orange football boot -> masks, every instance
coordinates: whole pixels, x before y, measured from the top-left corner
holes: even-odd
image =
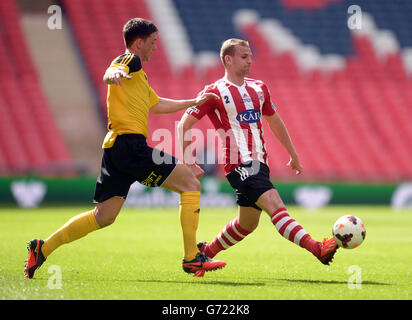
[[[336,242],[333,237],[328,240],[326,237],[320,245],[320,251],[319,256],[316,257],[323,263],[323,264],[328,265],[333,261],[334,255],[338,248],[338,246]]]
[[[184,258],[182,262],[182,267],[185,272],[190,273],[194,273],[194,277],[203,277],[206,271],[214,271],[222,268],[226,266],[226,262],[218,260],[214,260],[208,257],[203,253],[199,252],[193,260],[187,262]]]

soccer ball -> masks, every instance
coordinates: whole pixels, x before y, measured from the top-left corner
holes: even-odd
[[[339,218],[334,224],[332,232],[334,239],[338,245],[338,246],[346,249],[350,249],[358,247],[364,240],[366,235],[366,231],[365,226],[361,219],[355,216],[351,215],[346,215]]]

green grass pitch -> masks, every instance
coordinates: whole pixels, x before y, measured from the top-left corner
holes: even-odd
[[[339,249],[332,264],[328,267],[321,264],[311,254],[280,236],[266,214],[262,214],[258,228],[244,240],[215,257],[227,261],[225,269],[207,273],[203,278],[195,278],[183,272],[181,266],[183,247],[177,208],[158,208],[146,209],[124,208],[113,225],[57,249],[37,272],[34,279],[25,279],[23,273],[24,261],[27,257],[26,242],[35,237],[46,238],[74,215],[89,210],[91,207],[67,207],[63,206],[34,209],[0,208],[0,300],[43,299],[87,299],[190,300],[220,300],[335,299],[340,300],[399,299],[404,300],[412,298],[412,276],[411,272],[412,252],[412,211],[395,212],[388,207],[335,206],[312,211],[297,207],[289,206],[289,213],[318,241],[331,234],[332,225],[338,217],[347,214],[359,216],[365,222],[367,233],[365,241],[359,248],[350,250]],[[198,240],[210,241],[221,231],[225,224],[237,215],[237,208],[202,208],[198,233]]]

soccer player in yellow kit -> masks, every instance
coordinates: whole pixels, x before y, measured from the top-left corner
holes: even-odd
[[[156,48],[158,29],[152,22],[141,18],[135,18],[128,21],[123,28],[123,35],[126,48],[126,52],[113,60],[102,79],[108,84],[107,106],[108,116],[108,132],[103,143],[103,154],[100,174],[97,180],[94,198],[96,206],[93,210],[75,216],[45,240],[35,239],[28,242],[28,259],[25,265],[25,277],[32,278],[36,269],[40,267],[49,255],[61,245],[79,239],[96,230],[106,227],[114,222],[127,196],[131,184],[137,181],[149,187],[162,187],[180,194],[179,215],[183,234],[184,254],[182,265],[184,271],[202,277],[206,271],[214,270],[226,266],[225,262],[210,259],[197,248],[196,237],[199,215],[201,185],[195,174],[202,171],[196,164],[188,165],[179,163],[176,158],[162,151],[149,147],[146,143],[148,132],[147,124],[149,111],[156,113],[171,113],[193,106],[202,104],[209,99],[218,98],[212,93],[207,93],[194,99],[186,100],[174,100],[159,97],[149,85],[146,73],[142,70],[142,61],[148,61],[152,53]]]

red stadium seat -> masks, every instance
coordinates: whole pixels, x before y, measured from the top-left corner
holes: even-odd
[[[317,69],[310,72],[301,71],[293,52],[275,53],[256,25],[248,25],[240,31],[251,44],[255,58],[251,76],[265,81],[271,92],[273,101],[288,127],[303,164],[306,179],[325,179],[378,181],[412,179],[412,168],[407,164],[412,157],[412,131],[408,116],[412,109],[412,81],[405,71],[399,54],[388,55],[383,61],[367,37],[352,37],[355,55],[345,57],[345,67],[329,74]],[[101,81],[102,73],[112,58],[122,52],[121,27],[132,16],[151,17],[144,0],[127,1],[128,10],[125,5],[126,1],[91,0],[87,12],[81,0],[65,0],[64,4],[89,71],[99,95],[105,113],[106,86]],[[221,64],[209,68],[204,74],[197,74],[193,65],[180,73],[172,73],[162,44],[159,40],[159,49],[153,56],[151,62],[143,66],[148,73],[151,86],[162,96],[177,98],[186,98],[198,93],[206,83],[213,82],[224,74]],[[272,135],[269,128],[264,125],[270,165],[274,176],[287,179],[294,175],[284,167],[289,156]],[[341,0],[282,0],[284,6],[289,9],[315,10]],[[153,132],[153,123],[174,133],[175,121],[179,121],[181,113],[166,116],[154,115],[148,129]],[[201,121],[198,126],[203,130],[210,128],[210,123]],[[95,27],[104,30],[104,37],[96,36]],[[109,30],[106,21],[111,21]],[[107,10],[110,1],[111,11]]]
[[[412,170],[407,164],[412,155],[410,147],[412,132],[406,116],[411,108],[410,80],[406,76],[398,55],[389,57],[383,62],[378,59],[368,39],[358,37],[353,39],[358,55],[347,60],[347,69],[337,72],[331,77],[319,71],[313,72],[308,76],[297,69],[291,56],[271,54],[272,65],[277,65],[275,61],[284,60],[278,65],[289,66],[285,69],[279,68],[268,68],[267,50],[264,45],[261,36],[254,26],[249,26],[243,31],[257,51],[254,67],[256,76],[266,81],[272,91],[273,100],[278,107],[281,115],[287,124],[302,159],[305,169],[305,175],[315,177],[377,181],[383,180],[412,178]],[[259,47],[264,53],[259,55]]]
[[[1,115],[0,120],[0,154],[0,168],[7,168],[7,173],[18,173],[32,171],[45,173],[55,171],[56,166],[64,166],[72,171],[72,160],[67,147],[59,132],[40,87],[35,68],[27,49],[19,22],[19,12],[13,0],[2,0],[0,4],[0,17],[4,32],[0,33],[0,111]]]

